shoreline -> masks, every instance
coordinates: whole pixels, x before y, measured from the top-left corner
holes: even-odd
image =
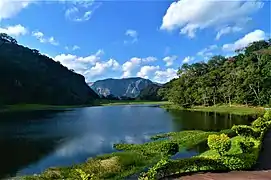
[[[166,104],[159,107],[166,109],[167,110],[180,110],[202,112],[212,112],[228,114],[241,115],[261,115],[265,112],[265,108],[261,107],[248,106],[238,105],[231,105],[233,106],[226,105],[210,106],[204,107],[206,106],[196,106],[189,108],[183,108],[177,105],[171,104]]]
[[[233,106],[226,105],[210,106],[206,107],[202,106],[196,106],[189,108],[183,108],[170,102],[166,101],[103,101],[105,102],[102,101],[98,102],[93,103],[95,104],[77,105],[54,105],[32,104],[25,104],[7,105],[0,109],[0,113],[10,112],[27,111],[53,110],[66,110],[72,108],[94,107],[103,106],[107,106],[130,105],[157,105],[161,108],[168,110],[180,110],[202,112],[212,112],[228,114],[241,115],[261,115],[265,112],[265,108],[263,107],[248,106],[238,105],[231,105]]]

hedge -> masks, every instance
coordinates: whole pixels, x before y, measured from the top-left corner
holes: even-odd
[[[232,130],[236,131],[238,135],[230,140],[231,141],[231,145],[228,140],[229,137],[225,135],[210,135],[208,139],[208,144],[212,150],[207,151],[205,156],[201,155],[195,156],[191,158],[181,159],[178,160],[162,159],[147,172],[142,174],[138,179],[145,180],[153,180],[162,178],[174,175],[174,176],[179,175],[181,176],[183,173],[200,172],[206,172],[240,170],[248,170],[252,168],[255,164],[258,158],[260,151],[262,147],[262,142],[266,133],[271,127],[271,111],[267,111],[263,118],[255,120],[252,124],[252,126],[241,125],[232,127]],[[232,146],[230,150],[229,151],[229,147]]]

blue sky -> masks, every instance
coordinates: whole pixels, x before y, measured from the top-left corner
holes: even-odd
[[[166,82],[175,77],[177,69],[185,62],[190,63],[207,60],[212,56],[218,54],[229,56],[233,54],[235,49],[243,47],[252,42],[269,38],[271,26],[270,13],[271,6],[269,1],[251,0],[247,1],[233,0],[226,1],[216,0],[190,0],[168,1],[161,0],[151,1],[138,0],[134,1],[96,1],[92,0],[84,1],[75,0],[71,1],[63,0],[56,1],[10,0],[0,0],[0,32],[5,32],[17,39],[19,43],[38,50],[71,69],[85,76],[87,82],[92,82],[99,79],[141,76],[159,82]]]

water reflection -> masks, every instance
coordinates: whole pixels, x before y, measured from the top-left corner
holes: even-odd
[[[168,112],[163,109],[156,107],[134,105],[130,106],[97,107],[73,109],[69,111],[43,111],[0,114],[0,143],[1,147],[0,152],[0,156],[2,160],[0,172],[0,178],[8,175],[40,173],[49,167],[58,166],[64,166],[82,162],[89,158],[100,154],[109,153],[115,151],[112,147],[114,143],[141,143],[148,142],[150,136],[160,133],[190,129],[217,130],[229,128],[234,124],[246,124],[250,122],[246,119],[239,116],[222,115],[218,114],[210,113],[179,111],[172,111]],[[176,157],[189,157],[196,154],[201,151],[204,147],[200,145],[189,150],[177,154]]]
[[[179,111],[173,110],[175,111],[169,111],[173,118],[174,128],[175,131],[186,130],[203,130],[210,131],[208,130],[216,131],[230,128],[235,124],[249,124],[252,120],[253,119],[249,116],[242,116],[227,114],[221,114],[213,112],[195,112],[183,111]]]

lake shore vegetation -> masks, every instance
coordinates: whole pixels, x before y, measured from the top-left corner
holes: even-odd
[[[196,130],[192,130],[179,132],[173,132],[162,134],[158,134],[150,138],[152,141],[142,144],[114,144],[114,148],[119,151],[109,154],[102,155],[88,159],[85,163],[75,165],[68,167],[50,168],[41,174],[22,177],[26,180],[72,179],[81,180],[87,177],[93,179],[123,179],[126,177],[131,177],[140,179],[153,180],[163,178],[170,176],[181,176],[185,173],[226,171],[239,170],[250,170],[257,160],[262,146],[263,139],[266,133],[271,127],[271,111],[266,111],[263,117],[260,117],[251,123],[251,125],[235,125],[230,129],[223,130],[216,132],[212,132]],[[188,158],[172,159],[175,154],[190,149],[204,142],[208,146],[204,152]]]
[[[234,104],[243,105],[249,107],[271,107],[271,91],[270,89],[271,75],[270,71],[271,67],[271,40],[261,40],[263,41],[254,42],[248,45],[247,47],[237,50],[235,55],[231,57],[217,56],[212,57],[208,62],[204,62],[204,61],[191,64],[184,63],[178,71],[178,77],[165,84],[163,87],[158,90],[158,95],[163,99],[174,103],[175,107],[186,108],[194,110],[207,111],[211,111],[215,110],[220,111],[224,111],[219,109],[219,104],[227,105],[227,107],[223,107],[226,112],[230,111],[235,107]]]

